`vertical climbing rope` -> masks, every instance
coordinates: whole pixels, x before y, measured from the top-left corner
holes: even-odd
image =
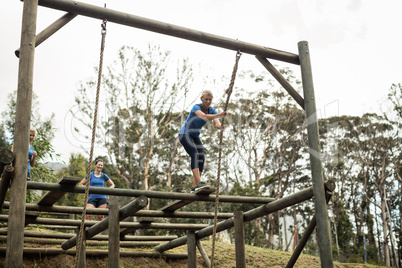
[[[82,216],[79,233],[78,240],[79,241],[76,250],[76,260],[75,267],[77,268],[79,264],[79,261],[81,257],[81,250],[83,242],[84,231],[84,227],[86,214],[86,206],[89,198],[89,194],[90,176],[92,164],[93,154],[95,139],[97,120],[99,100],[101,80],[103,65],[103,56],[105,40],[106,32],[106,24],[107,20],[105,18],[101,25],[102,30],[101,31],[102,36],[101,45],[99,66],[98,75],[97,89],[96,96],[94,113],[93,122],[92,133],[91,146],[88,166],[87,169],[87,181],[85,187],[85,195]]]
[[[214,266],[214,256],[217,226],[217,217],[219,201],[220,176],[221,170],[222,147],[223,139],[223,131],[220,131],[219,138],[219,146],[218,167],[218,171],[216,183],[216,187],[215,210],[214,217],[213,236],[212,247],[211,264],[211,268],[215,267]],[[226,112],[228,107],[229,100],[232,93],[235,80],[238,67],[238,64],[241,54],[239,50],[236,54],[236,58],[234,67],[233,68],[231,79],[229,86],[225,93],[227,94],[226,102],[224,107],[224,111]],[[224,124],[225,118],[222,118],[221,125],[224,126]]]

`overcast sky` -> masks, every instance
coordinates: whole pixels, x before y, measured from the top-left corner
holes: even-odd
[[[337,1],[305,0],[301,1],[281,0],[238,1],[232,0],[179,1],[153,0],[142,1],[126,0],[103,1],[87,0],[83,2],[103,7],[105,1],[108,8],[156,20],[297,54],[297,42],[306,40],[309,44],[317,106],[321,117],[337,115],[360,115],[366,112],[379,112],[385,108],[387,91],[393,83],[402,83],[402,47],[401,24],[402,0],[380,1]],[[54,143],[55,151],[62,154],[62,160],[67,162],[71,152],[81,152],[67,134],[71,124],[67,115],[74,106],[74,96],[80,82],[95,77],[94,68],[99,63],[100,31],[100,21],[90,18],[78,17],[38,47],[35,52],[34,91],[38,98],[43,119],[55,113],[55,123],[58,130]],[[159,44],[162,49],[171,50],[177,57],[189,57],[191,62],[216,70],[216,75],[231,75],[235,52],[129,27],[108,23],[104,61],[105,66],[115,60],[119,48],[123,45],[130,45],[143,50],[148,43]],[[14,54],[20,42],[23,1],[6,0],[0,12],[0,31],[1,35],[0,50],[0,112],[5,110],[6,96],[17,88],[18,76],[18,60]],[[65,13],[39,6],[37,25],[38,33]],[[253,56],[244,54],[239,65],[239,70],[253,70],[259,72],[265,69]],[[290,64],[272,61],[276,66],[285,67]]]

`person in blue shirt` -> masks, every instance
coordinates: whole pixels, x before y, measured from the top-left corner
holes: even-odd
[[[103,160],[98,158],[95,162],[95,171],[90,173],[90,187],[104,187],[105,181],[109,186],[109,188],[114,188],[115,185],[108,175],[102,173],[103,165]],[[108,204],[106,195],[98,194],[90,194],[88,200],[86,207],[89,208],[106,208]],[[87,181],[87,176],[78,184],[81,186],[86,185]],[[98,215],[97,217],[98,221],[102,221],[105,215]],[[92,217],[92,215],[87,214],[84,220],[90,220]]]
[[[30,180],[31,168],[32,166],[33,168],[36,162],[37,153],[34,148],[31,144],[34,140],[36,136],[36,128],[32,127],[30,129],[30,136],[29,134],[30,139],[29,139],[30,141],[28,153],[28,165],[27,178],[28,182]],[[13,147],[12,145],[11,151],[13,151]]]
[[[33,127],[31,127],[30,130],[30,145],[28,155],[28,172],[27,179],[30,180],[30,177],[31,167],[34,167],[36,161],[37,153],[34,148],[31,144],[34,140],[36,135],[36,129]]]
[[[193,175],[193,183],[191,189],[191,193],[202,188],[207,188],[210,186],[201,181],[201,176],[204,168],[205,154],[203,145],[199,137],[203,126],[209,121],[213,121],[216,128],[223,130],[224,128],[218,119],[226,116],[226,112],[217,113],[217,112],[214,108],[210,106],[212,102],[213,96],[212,92],[209,90],[204,90],[201,95],[201,103],[193,106],[187,119],[182,126],[179,133],[179,140],[187,152],[191,159],[191,167]]]

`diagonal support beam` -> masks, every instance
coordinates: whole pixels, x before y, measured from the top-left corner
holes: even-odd
[[[36,38],[35,47],[39,46],[39,45],[60,29],[77,16],[77,14],[69,13],[67,13],[46,28],[37,35]],[[18,48],[15,52],[15,56],[19,57],[20,52],[20,48]]]
[[[293,87],[282,75],[266,58],[258,56],[255,57],[260,61],[260,62],[271,74],[282,86],[295,100],[300,106],[303,110],[304,108],[304,100],[302,97]]]
[[[148,199],[144,196],[139,197],[122,208],[119,213],[119,220],[121,221],[128,217],[134,212],[140,210],[145,207],[146,207],[148,203]],[[90,239],[91,238],[97,234],[100,233],[108,228],[108,223],[109,221],[107,216],[106,218],[96,224],[88,229],[86,232],[86,239]],[[65,242],[60,246],[65,250],[69,249],[75,245],[77,240],[77,236],[74,236],[74,237]]]
[[[309,187],[305,189],[298,192],[277,200],[265,205],[255,208],[244,213],[244,222],[251,221],[258,218],[263,216],[280,210],[294,205],[305,201],[313,197],[313,187]],[[155,250],[162,252],[186,244],[187,240],[187,236],[183,236],[164,244],[155,247]],[[218,223],[216,230],[218,232],[234,227],[234,217]],[[196,232],[196,238],[200,239],[204,238],[213,234],[213,226],[209,226]],[[325,182],[325,190],[332,191],[336,187],[333,181],[329,180]]]
[[[295,264],[303,249],[307,243],[316,226],[316,214],[314,214],[302,237],[287,264],[285,268],[290,268],[294,267]],[[326,197],[327,203],[328,203],[332,196],[332,192],[328,192],[326,193]]]
[[[202,245],[199,239],[196,239],[196,245],[204,261],[207,268],[210,268],[211,266],[211,262],[208,257],[208,255]]]

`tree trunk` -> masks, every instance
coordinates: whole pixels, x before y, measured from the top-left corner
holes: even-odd
[[[339,257],[340,253],[339,245],[338,240],[337,226],[337,222],[335,218],[335,215],[339,215],[339,214],[334,212],[333,210],[333,206],[331,207],[333,218],[332,216],[333,222],[333,228],[334,234],[336,245],[338,257]]]
[[[298,242],[298,238],[297,219],[296,211],[296,207],[295,205],[292,209],[293,211],[292,216],[293,214],[294,230],[294,237],[293,252],[295,249],[296,245]]]
[[[384,262],[386,266],[390,266],[390,258],[388,240],[388,229],[386,211],[386,202],[382,195],[381,200],[381,214],[383,225],[382,223],[383,231],[383,242],[384,258]]]
[[[272,213],[268,215],[268,248],[273,249],[274,249],[274,221]]]
[[[285,244],[284,242],[285,247],[282,249],[286,251],[288,250],[288,246],[287,229],[287,222],[286,218],[287,214],[286,213],[286,209],[284,209],[282,214],[283,216],[283,228],[284,238]]]

